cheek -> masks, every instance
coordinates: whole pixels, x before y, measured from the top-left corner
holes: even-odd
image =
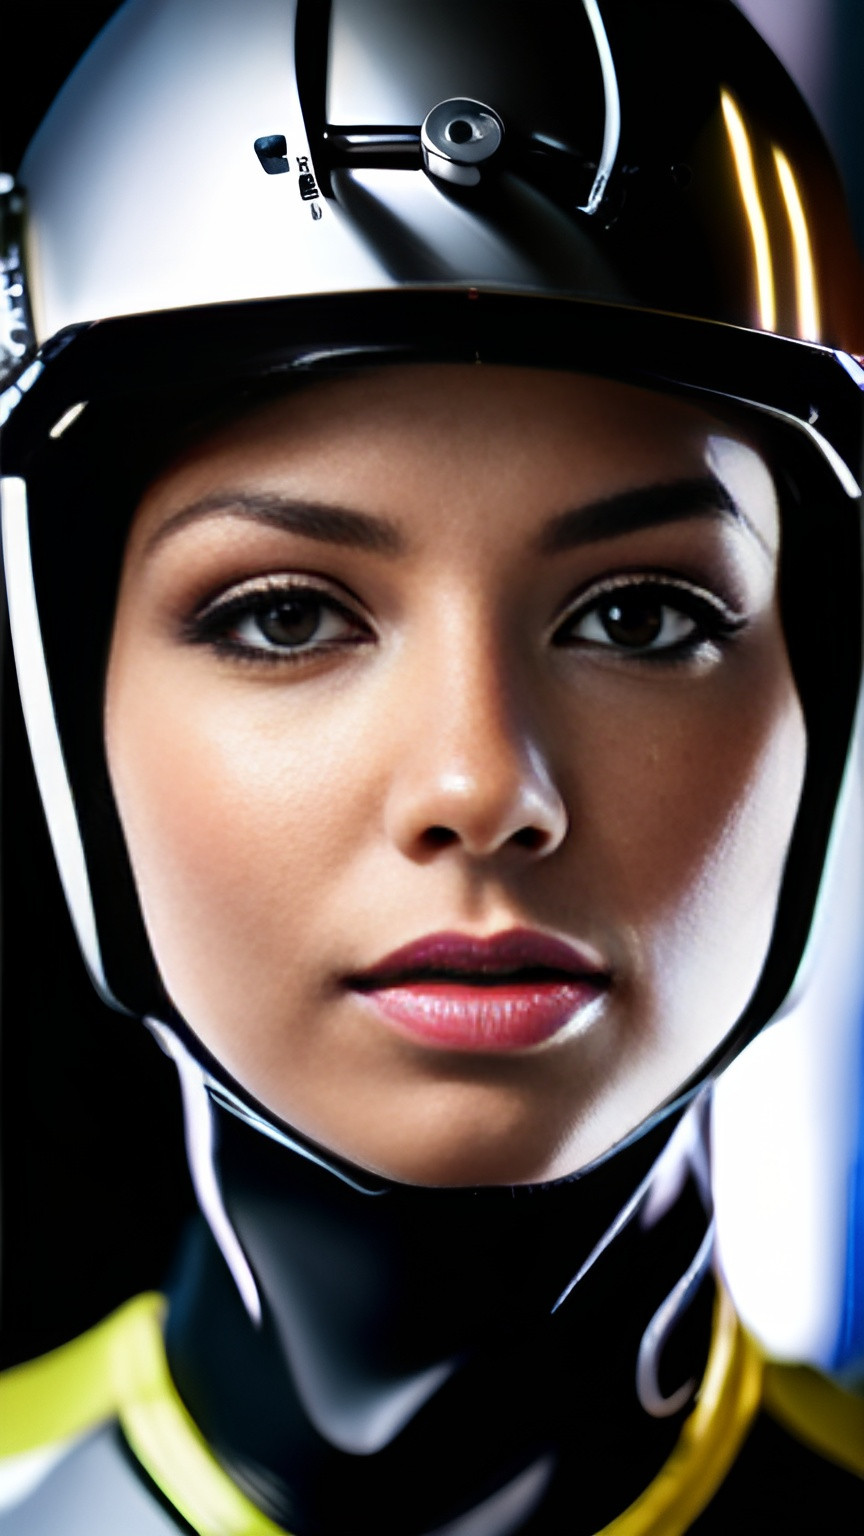
[[[806,740],[802,713],[780,643],[763,656],[757,653],[741,672],[695,696],[689,709],[666,710],[660,700],[648,723],[630,733],[635,752],[618,729],[616,763],[605,777],[597,824],[619,828],[607,845],[609,880],[618,893],[612,904],[621,935],[629,938],[632,967],[625,985],[640,990],[645,1007],[632,1010],[645,1036],[695,1046],[697,1060],[710,1052],[741,1014],[758,980],[770,940],[783,869],[799,803],[806,758]]]
[[[180,1011],[203,1027],[218,1014],[236,1018],[271,1007],[302,979],[304,956],[326,915],[333,887],[360,824],[351,787],[350,763],[357,758],[350,718],[339,731],[315,717],[298,723],[274,695],[240,705],[242,685],[212,693],[205,687],[168,686],[165,667],[136,670],[135,687],[114,689],[107,721],[107,741],[112,780],[151,942],[166,985]],[[214,992],[214,964],[218,956],[218,985]]]

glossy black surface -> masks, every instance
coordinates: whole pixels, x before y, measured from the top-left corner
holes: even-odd
[[[202,1226],[188,1243],[171,1295],[167,1342],[172,1374],[191,1412],[226,1467],[262,1508],[297,1536],[336,1536],[361,1520],[385,1536],[435,1531],[510,1488],[511,1527],[500,1507],[478,1516],[477,1536],[514,1530],[594,1532],[635,1497],[670,1453],[687,1409],[665,1419],[651,1418],[636,1400],[635,1367],[642,1332],[698,1249],[708,1219],[692,1184],[651,1230],[636,1218],[553,1315],[554,1304],[668,1138],[669,1122],[600,1172],[531,1189],[427,1190],[391,1185],[379,1194],[362,1194],[219,1111],[220,1167],[227,1208],[254,1268],[265,1306],[262,1330],[251,1325],[218,1252]],[[702,1373],[708,1345],[713,1288],[709,1279],[678,1324],[661,1359],[661,1388],[668,1393]]]

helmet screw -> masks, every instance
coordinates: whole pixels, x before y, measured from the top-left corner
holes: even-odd
[[[463,186],[477,185],[481,179],[481,168],[499,151],[504,135],[503,121],[493,109],[475,100],[463,98],[453,98],[440,103],[431,110],[422,125],[420,138],[424,165],[427,171],[438,178]]]
[[[254,142],[254,149],[263,168],[269,174],[282,174],[290,171],[290,165],[287,156],[287,144],[285,136],[276,134],[259,137]]]

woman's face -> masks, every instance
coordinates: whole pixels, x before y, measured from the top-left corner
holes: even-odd
[[[171,998],[193,1029],[236,1078],[283,1120],[349,1159],[398,1179],[428,1184],[509,1183],[559,1177],[596,1158],[646,1117],[711,1053],[747,1004],[764,962],[805,765],[805,730],[780,627],[777,597],[778,509],[766,464],[737,432],[690,405],[593,378],[498,367],[416,366],[323,383],[235,420],[178,458],[145,493],[128,540],[108,673],[105,719],[109,767],[153,950]]]

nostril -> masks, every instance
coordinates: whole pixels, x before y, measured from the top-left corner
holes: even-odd
[[[528,825],[519,829],[504,840],[500,846],[507,844],[521,848],[531,852],[541,852],[548,842],[548,834],[541,828]],[[443,825],[432,825],[425,830],[422,836],[423,846],[430,852],[448,848],[458,844],[464,840],[463,836],[459,831]],[[495,849],[500,845],[496,840]]]
[[[518,846],[533,852],[540,851],[548,841],[548,834],[540,828],[527,826],[518,830],[512,837],[511,841]]]
[[[427,829],[424,835],[424,842],[432,849],[444,848],[452,845],[458,841],[458,834],[453,830],[444,826],[435,825]]]

